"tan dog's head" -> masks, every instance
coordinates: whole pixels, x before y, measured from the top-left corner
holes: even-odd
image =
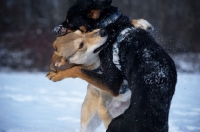
[[[107,39],[107,34],[103,31],[98,29],[88,33],[82,33],[82,32],[78,30],[61,37],[58,37],[53,44],[54,50],[55,50],[53,55],[52,57],[52,61],[50,67],[51,70],[56,71],[56,68],[58,68],[62,66],[67,66],[67,68],[69,68],[73,66],[74,64],[89,65],[93,63],[98,59],[98,55],[103,46],[103,45]]]

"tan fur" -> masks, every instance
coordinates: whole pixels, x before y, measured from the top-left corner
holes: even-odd
[[[95,121],[98,116],[103,122],[106,129],[113,118],[108,108],[112,106],[112,102],[116,100],[108,92],[102,91],[107,89],[103,84],[103,83],[98,82],[94,82],[93,78],[89,78],[79,70],[82,68],[90,70],[91,70],[95,69],[100,66],[100,61],[98,57],[98,56],[91,62],[86,61],[85,63],[80,66],[75,66],[69,69],[61,70],[59,71],[55,70],[55,67],[59,67],[65,65],[69,65],[69,62],[66,61],[66,58],[70,58],[70,56],[77,55],[75,54],[79,51],[78,46],[80,42],[84,42],[87,46],[84,48],[89,48],[93,46],[97,43],[101,41],[98,34],[99,30],[96,30],[96,31],[89,33],[84,34],[79,31],[74,32],[59,38],[53,43],[53,46],[55,51],[52,57],[51,68],[54,72],[49,72],[47,75],[48,78],[54,81],[58,81],[63,79],[66,78],[72,77],[74,78],[79,77],[97,86],[102,88],[104,90],[101,90],[93,85],[89,84],[88,87],[86,96],[84,101],[82,105],[81,114],[81,131],[85,132],[89,129],[93,130],[95,128],[88,128],[90,124],[88,123],[93,122],[97,122],[97,125],[99,121]],[[129,104],[121,110],[114,113],[111,113],[116,116],[115,117],[124,112],[124,110],[128,107]],[[86,54],[87,49],[82,48],[85,50],[80,54],[82,55]],[[81,58],[78,59],[81,60]],[[65,61],[62,60],[64,59]],[[57,64],[56,66],[54,65]]]
[[[89,18],[98,19],[100,15],[101,11],[102,10],[91,10],[89,14],[88,15]]]
[[[138,26],[137,22],[139,21],[136,19],[132,19],[131,22],[136,28]]]
[[[66,32],[69,33],[73,32],[73,30],[67,29],[66,28]]]
[[[99,43],[103,44],[105,42],[105,38],[104,40],[99,37],[98,32],[99,34],[99,30],[93,30],[95,31],[85,34],[83,34],[79,31],[73,32],[61,37],[58,37],[56,40],[53,44],[53,46],[55,50],[53,55],[52,60],[50,67],[51,70],[55,71],[55,63],[57,67],[60,67],[64,65],[68,65],[70,60],[70,65],[71,63],[75,63],[77,64],[79,62],[83,65],[91,66],[98,58],[98,54],[90,56],[84,56],[85,53],[94,52],[91,50],[92,51],[88,51],[89,47],[93,47],[94,49],[98,47],[97,43]],[[82,43],[83,45],[83,46],[80,50],[79,47]],[[77,54],[76,55],[74,58],[73,54]],[[78,61],[81,60],[82,60],[82,62]],[[66,61],[67,60],[69,61]]]
[[[143,19],[132,19],[131,22],[134,26],[136,28],[140,28],[146,30],[153,30],[154,29],[152,25],[147,21]]]
[[[87,31],[86,27],[84,26],[80,26],[79,28],[82,32],[86,33]]]

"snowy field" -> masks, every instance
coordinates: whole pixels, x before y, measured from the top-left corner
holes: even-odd
[[[55,83],[48,80],[45,76],[46,73],[26,73],[24,72],[20,73],[12,72],[8,73],[0,72],[0,132],[79,132],[80,113],[81,105],[85,96],[87,83],[79,79],[66,79],[60,82]],[[178,82],[172,104],[170,112],[169,122],[169,126],[170,132],[200,132],[200,74],[178,73]],[[97,132],[106,132],[102,124],[97,130]]]

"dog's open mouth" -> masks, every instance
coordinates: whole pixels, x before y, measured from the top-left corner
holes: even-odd
[[[67,69],[71,68],[67,65],[63,65],[59,67],[55,67],[56,71],[58,71]]]
[[[96,53],[102,50],[104,45],[99,46],[101,47],[96,48],[93,52],[94,53]]]
[[[76,65],[74,64],[64,63],[57,61],[56,62],[52,62],[50,66],[50,68],[51,70],[56,72],[57,71],[68,69]]]

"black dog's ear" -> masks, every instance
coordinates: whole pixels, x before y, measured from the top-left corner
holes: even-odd
[[[100,15],[101,11],[100,9],[98,10],[90,10],[90,14],[89,12],[87,16],[90,18],[94,19],[98,19]]]

